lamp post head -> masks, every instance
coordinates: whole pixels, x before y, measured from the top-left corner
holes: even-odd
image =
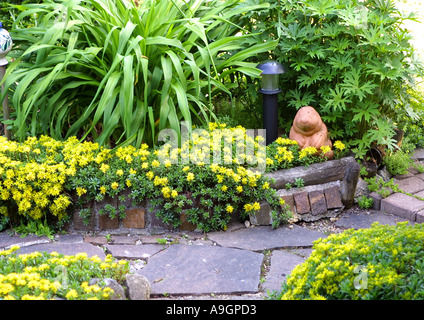
[[[281,92],[281,89],[279,89],[279,75],[285,73],[286,71],[285,67],[280,63],[273,60],[268,60],[261,63],[256,67],[262,71],[262,88],[259,92],[266,94],[275,94]]]
[[[0,24],[0,66],[4,66],[8,64],[8,59],[7,61],[6,56],[10,51],[12,47],[13,42],[11,37],[8,31],[3,28],[3,25],[1,21]]]

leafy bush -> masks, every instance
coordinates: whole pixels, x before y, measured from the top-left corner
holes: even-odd
[[[399,174],[403,174],[407,173],[413,162],[412,157],[411,159],[411,154],[402,150],[396,150],[398,151],[388,153],[384,158],[383,162],[389,172],[393,175]]]
[[[409,101],[406,101],[398,106],[399,113],[396,121],[398,124],[399,128],[403,130],[405,134],[405,137],[402,143],[402,149],[404,149],[405,142],[412,144],[413,148],[424,148],[424,89],[421,84],[416,90],[408,90],[411,96]],[[405,111],[401,112],[403,110],[408,110],[409,112]]]
[[[107,287],[103,288],[97,285],[89,285],[89,281],[93,278],[112,278],[123,284],[125,274],[129,273],[129,266],[128,261],[122,260],[117,263],[112,256],[108,255],[105,260],[101,260],[98,256],[88,257],[86,253],[80,253],[74,256],[65,256],[56,252],[47,253],[35,252],[27,254],[17,254],[18,246],[12,246],[9,250],[0,251],[0,300],[45,300],[57,298],[64,298],[70,300],[107,300],[111,298],[113,290]]]
[[[334,234],[325,239],[321,239],[315,242],[312,253],[303,264],[297,266],[288,277],[280,293],[274,293],[273,298],[290,299],[318,299],[341,300],[345,299],[360,300],[390,300],[403,299],[408,300],[424,298],[424,284],[422,280],[422,273],[424,269],[424,246],[422,240],[424,236],[424,224],[409,225],[405,222],[393,226],[381,225],[375,222],[370,229],[355,230],[351,229],[339,234]]]
[[[172,128],[179,134],[179,121],[206,123],[214,117],[213,98],[221,94],[231,94],[227,88],[238,84],[229,82],[231,75],[239,73],[256,78],[260,73],[255,64],[244,61],[249,57],[272,50],[277,45],[275,41],[255,42],[250,33],[237,24],[239,14],[268,7],[268,3],[247,5],[241,0],[222,1],[218,0],[185,1],[181,0],[112,1],[102,0],[74,1],[46,0],[39,4],[26,3],[20,7],[22,11],[10,32],[16,46],[9,56],[16,60],[8,66],[5,85],[11,95],[11,104],[14,110],[13,132],[18,140],[23,142],[27,135],[48,135],[58,140],[72,136],[85,137],[89,136],[102,145],[126,143],[139,147],[143,142],[153,146],[158,132],[165,128]],[[35,26],[28,28],[20,23],[35,12],[36,16]]]
[[[329,0],[325,1],[317,0],[294,1],[290,0],[271,0],[269,9],[252,12],[245,17],[246,26],[252,30],[263,30],[257,41],[270,37],[279,38],[279,44],[273,53],[274,58],[288,67],[288,73],[281,77],[280,87],[284,89],[281,95],[280,124],[288,132],[297,109],[303,106],[310,105],[316,108],[329,128],[332,139],[344,139],[357,147],[356,153],[357,157],[363,157],[367,149],[375,142],[393,148],[393,122],[399,109],[411,113],[412,109],[407,107],[411,96],[410,88],[414,88],[413,76],[422,70],[421,64],[416,61],[413,48],[410,44],[408,32],[402,27],[402,22],[417,19],[414,14],[405,14],[396,8],[393,0],[371,0],[365,1]],[[263,55],[258,57],[259,61],[267,58]]]
[[[374,200],[371,198],[364,196],[360,196],[362,197],[359,197],[357,201],[358,201],[358,205],[363,209],[368,209],[372,208]]]

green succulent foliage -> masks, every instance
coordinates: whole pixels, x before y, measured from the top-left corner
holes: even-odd
[[[10,31],[16,47],[9,57],[16,60],[8,66],[5,85],[10,93],[14,135],[22,142],[27,135],[45,134],[59,140],[75,135],[82,138],[89,137],[102,145],[113,144],[132,144],[138,147],[143,142],[153,145],[159,131],[169,127],[180,133],[179,121],[206,123],[214,118],[213,97],[226,94],[231,99],[232,77],[239,74],[249,77],[258,77],[260,73],[255,64],[246,60],[256,54],[274,49],[277,43],[273,41],[255,42],[252,34],[238,24],[240,15],[270,6],[265,2],[247,5],[240,0],[219,1],[193,0],[148,0],[139,2],[128,0],[46,0],[39,4],[29,3],[13,7],[21,10]],[[28,17],[35,17],[34,26],[28,28],[24,23]]]
[[[424,230],[424,225],[420,224],[410,225],[406,221],[393,226],[381,225],[375,222],[370,228],[357,230],[351,229],[339,234],[334,234],[325,239],[320,239],[314,242],[313,251],[303,264],[297,266],[291,273],[283,284],[281,292],[275,292],[269,296],[274,299],[293,300],[323,299],[336,300],[422,300],[424,296],[424,285],[422,278],[424,263],[422,239]]]
[[[285,0],[270,0],[271,8],[251,13],[250,30],[267,30],[257,37],[262,39],[272,37],[280,40],[273,54],[274,58],[287,66],[288,73],[281,77],[280,87],[284,90],[280,97],[280,123],[287,133],[298,109],[306,105],[310,105],[316,108],[329,128],[332,139],[343,139],[351,142],[357,149],[359,155],[364,154],[372,143],[385,144],[394,150],[393,130],[397,113],[405,111],[410,116],[416,114],[413,108],[398,108],[409,104],[411,89],[415,87],[414,76],[422,73],[422,67],[415,57],[414,50],[409,41],[411,37],[402,24],[406,20],[416,21],[417,17],[412,13],[405,14],[397,9],[393,0],[376,0],[358,1],[336,0],[305,0],[301,1]],[[267,59],[264,54],[258,59]]]

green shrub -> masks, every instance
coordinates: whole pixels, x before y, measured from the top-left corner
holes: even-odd
[[[368,209],[372,208],[373,204],[373,199],[365,196],[362,196],[358,198],[358,205],[363,209]]]
[[[416,15],[401,12],[397,9],[393,0],[352,1],[348,0],[307,0],[303,1],[281,0],[270,0],[271,8],[249,13],[245,17],[247,27],[253,30],[265,30],[257,37],[258,41],[271,37],[279,38],[279,44],[273,53],[274,58],[287,66],[288,72],[281,77],[280,87],[284,89],[280,99],[280,124],[288,132],[295,114],[300,107],[310,105],[316,108],[329,128],[332,139],[345,139],[357,147],[357,156],[363,156],[372,143],[376,142],[393,148],[394,120],[400,108],[408,114],[408,105],[411,95],[410,88],[414,88],[413,76],[421,71],[421,64],[415,58],[415,51],[409,42],[408,32],[402,26],[403,21],[416,19]],[[267,57],[258,55],[258,62]]]
[[[337,300],[350,299],[381,300],[406,299],[424,299],[424,283],[421,278],[424,270],[424,244],[422,240],[424,236],[424,224],[410,225],[406,222],[394,226],[382,225],[375,223],[368,229],[355,230],[351,229],[339,234],[334,234],[325,239],[321,239],[314,242],[313,251],[303,264],[297,266],[287,278],[287,281],[283,284],[282,291],[274,294],[271,298],[286,299],[322,299]]]
[[[385,157],[384,156],[383,162],[386,167],[386,169],[393,175],[401,174],[400,175],[407,173],[413,162],[409,153],[402,150],[396,150],[398,151],[388,153]]]
[[[8,55],[16,61],[9,63],[5,86],[10,93],[14,135],[22,143],[28,135],[34,136],[44,134],[59,140],[74,136],[91,138],[102,145],[126,143],[139,147],[143,142],[153,146],[159,132],[165,128],[171,128],[180,133],[180,121],[195,122],[206,123],[214,118],[213,99],[220,95],[227,95],[231,101],[229,88],[238,85],[231,82],[231,76],[240,74],[250,77],[258,77],[260,73],[255,64],[245,60],[259,53],[271,51],[276,45],[275,41],[255,42],[250,33],[237,23],[238,17],[246,12],[268,7],[268,3],[246,5],[242,0],[223,1],[219,0],[184,1],[180,0],[148,0],[142,1],[120,0],[92,0],[84,1],[46,0],[39,4],[28,3],[19,7],[22,11],[10,31],[15,44],[14,50]],[[29,28],[21,22],[37,11],[35,25]]]

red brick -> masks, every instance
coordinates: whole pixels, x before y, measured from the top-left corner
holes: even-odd
[[[194,231],[196,229],[196,225],[193,224],[187,221],[187,216],[185,212],[182,212],[180,216],[180,218],[181,224],[179,229],[181,230],[188,231]]]
[[[327,209],[331,209],[342,208],[343,204],[341,200],[341,196],[340,189],[338,186],[333,186],[335,187],[328,188],[324,190],[324,193],[326,201]]]
[[[100,230],[118,229],[119,227],[119,221],[118,217],[116,217],[112,219],[107,215],[99,215],[99,226]]]
[[[285,202],[285,204],[289,206],[289,211],[293,212],[291,213],[296,213],[296,208],[294,200],[293,195],[286,195],[281,197]]]
[[[327,209],[326,202],[324,194],[322,190],[314,190],[316,191],[311,191],[309,194],[309,198],[311,209],[312,216],[313,215],[318,215],[323,214],[327,212]]]
[[[126,212],[126,216],[123,221],[123,224],[125,228],[145,229],[145,209],[143,208],[134,208],[132,209],[127,209]]]
[[[310,207],[309,199],[308,197],[308,193],[306,192],[301,192],[303,193],[298,193],[293,195],[298,215],[299,214],[304,214],[309,213],[311,212]]]

